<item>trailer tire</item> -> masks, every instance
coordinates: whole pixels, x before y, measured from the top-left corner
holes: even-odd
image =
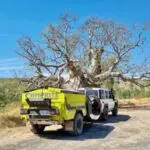
[[[31,127],[32,127],[31,130],[34,134],[42,134],[45,128],[45,126],[44,125],[40,125],[32,124]]]
[[[81,135],[83,131],[83,117],[81,113],[77,113],[74,119],[73,124],[73,129],[72,134],[75,136]]]

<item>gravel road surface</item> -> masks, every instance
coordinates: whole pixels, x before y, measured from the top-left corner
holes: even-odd
[[[54,126],[47,129],[42,136],[37,136],[33,135],[27,128],[23,127],[11,129],[7,129],[0,132],[0,150],[78,150],[108,150],[150,150],[150,110],[121,110],[118,116],[116,117],[109,116],[108,122],[98,122],[91,124],[86,124],[85,126],[83,135],[76,137],[72,137],[65,132],[61,130],[60,126]]]

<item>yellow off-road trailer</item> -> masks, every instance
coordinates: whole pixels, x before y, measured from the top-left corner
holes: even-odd
[[[83,131],[83,121],[87,114],[87,110],[86,105],[87,100],[86,95],[80,92],[74,91],[70,91],[57,88],[48,87],[46,88],[42,88],[24,92],[22,95],[21,116],[25,121],[29,121],[30,122],[32,127],[32,131],[37,134],[42,133],[45,127],[51,125],[58,124],[63,126],[64,130],[71,132],[74,135],[80,135]]]

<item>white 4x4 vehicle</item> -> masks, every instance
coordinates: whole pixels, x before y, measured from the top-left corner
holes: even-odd
[[[117,116],[118,112],[118,102],[115,98],[113,93],[112,90],[111,90],[104,88],[80,88],[79,90],[80,92],[84,92],[89,98],[93,99],[97,99],[99,101],[100,105],[100,118],[104,120],[107,120],[108,116],[108,113],[111,112],[112,112],[113,117],[114,116]]]

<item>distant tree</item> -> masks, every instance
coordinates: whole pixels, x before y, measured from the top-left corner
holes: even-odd
[[[41,42],[36,43],[29,37],[24,37],[18,40],[19,49],[18,49],[17,53],[25,59],[37,74],[37,75],[29,79],[23,79],[29,83],[29,88],[34,85],[34,86],[39,87],[47,85],[50,86],[55,86],[72,89],[76,89],[82,86],[99,86],[103,81],[108,80],[115,77],[119,78],[124,81],[128,81],[137,85],[141,87],[145,87],[150,86],[150,82],[144,83],[139,82],[143,79],[150,79],[150,62],[149,60],[150,56],[148,56],[142,64],[138,65],[132,65],[132,52],[140,49],[144,43],[146,39],[144,35],[146,31],[145,27],[140,28],[135,26],[134,29],[129,29],[124,25],[118,24],[113,21],[107,20],[102,20],[97,17],[91,17],[87,19],[79,25],[77,17],[70,14],[66,13],[59,18],[59,24],[54,24],[50,23],[46,29],[42,34],[42,38]],[[62,74],[64,75],[68,74],[70,78],[66,79]]]

